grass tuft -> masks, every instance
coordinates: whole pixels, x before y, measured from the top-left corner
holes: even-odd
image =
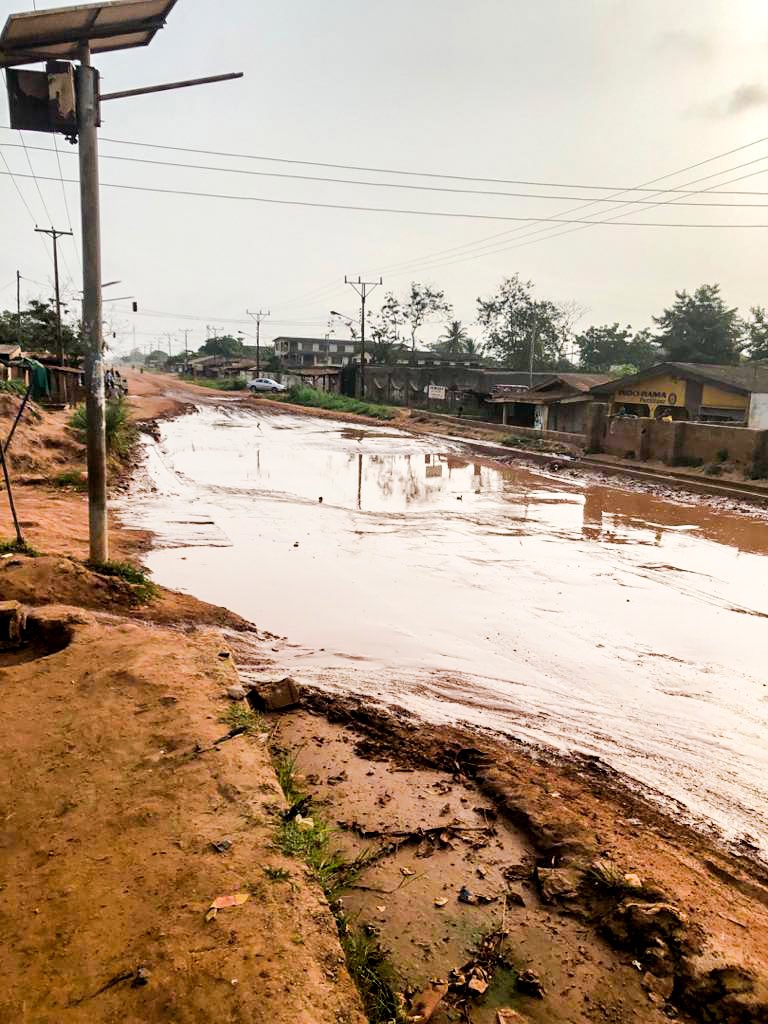
[[[138,432],[135,426],[129,421],[129,408],[127,402],[121,398],[107,401],[105,411],[105,429],[107,450],[117,458],[124,459],[129,455],[138,437]],[[87,429],[87,407],[83,404],[75,409],[69,420],[69,426],[84,440]]]
[[[244,728],[247,734],[251,735],[266,731],[266,726],[262,717],[243,702],[236,702],[229,705],[219,717],[219,721],[231,728]]]
[[[322,391],[304,386],[298,386],[292,388],[282,396],[273,396],[274,398],[283,397],[285,401],[307,407],[315,407],[333,411],[354,413],[384,420],[394,419],[398,413],[396,409],[390,407],[367,402],[346,396]]]
[[[347,918],[342,915],[337,919],[340,941],[345,954],[348,970],[361,995],[370,1024],[404,1024],[408,1019],[403,1011],[396,993],[397,979],[385,951],[376,939],[365,935],[362,931],[352,929]]]
[[[52,480],[52,484],[57,487],[71,489],[78,491],[85,491],[87,488],[87,477],[79,470],[68,470],[57,474]]]
[[[13,553],[23,554],[32,557],[38,557],[40,553],[25,541],[19,542],[15,540],[0,540],[0,554]]]
[[[26,386],[24,382],[20,380],[6,380],[2,379],[0,382],[0,393],[6,393],[16,395],[22,397],[26,392]]]
[[[159,592],[158,588],[149,578],[146,571],[130,563],[118,561],[110,561],[102,563],[86,562],[87,567],[100,575],[121,578],[133,586],[136,597],[139,603],[148,603],[156,598]]]

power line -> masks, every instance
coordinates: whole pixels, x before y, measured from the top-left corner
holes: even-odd
[[[157,194],[261,203],[267,205],[283,205],[299,207],[418,216],[530,223],[578,224],[615,223],[610,221],[600,222],[579,218],[524,216],[447,211],[438,211],[319,202],[315,201],[280,199],[255,196],[214,193],[180,189],[102,182],[100,187]],[[618,226],[693,229],[760,229],[768,227],[768,223],[659,222],[645,221],[624,221]],[[36,176],[43,181],[57,181],[58,179],[42,176]],[[72,179],[63,179],[68,183],[77,183]],[[21,174],[16,176],[26,178],[30,176]],[[7,173],[0,171],[0,175]]]
[[[41,189],[38,178],[34,170],[28,148],[21,130],[19,130],[18,134],[22,144],[29,168],[36,185],[37,191],[49,224],[53,224],[54,220],[51,215]]]
[[[356,186],[489,197],[517,198],[556,201],[583,201],[584,196],[491,190],[466,189],[450,187],[382,182],[353,179],[290,174],[278,172],[257,171],[240,168],[214,166],[103,154],[102,159],[162,167],[187,169],[298,181],[305,181]],[[720,203],[685,202],[678,204],[683,206],[737,208],[766,208],[768,203],[731,202]],[[697,190],[689,191],[666,189],[660,190],[642,189],[657,194],[661,192],[684,196],[700,194]],[[650,199],[630,199],[625,202],[641,206],[645,205],[653,207],[659,205]],[[600,197],[590,197],[590,204],[616,202],[613,196]],[[768,191],[739,193],[718,193],[724,194],[768,196]],[[27,148],[49,153],[54,151],[47,147],[31,147]],[[61,177],[60,155],[57,147],[56,153]],[[15,147],[15,143],[0,143],[4,147]]]
[[[115,144],[230,158],[242,159],[335,169],[409,176],[439,178],[447,180],[472,181],[493,184],[508,184],[547,187],[563,187],[617,191],[644,191],[646,186],[626,187],[550,182],[471,176],[370,166],[353,165],[220,151],[107,138],[100,140]],[[724,152],[718,157],[724,157],[768,140],[768,136]],[[693,169],[717,158],[713,157],[689,166],[687,170]]]
[[[421,269],[422,265],[440,266],[478,258],[484,255],[489,255],[519,247],[506,245],[499,247],[499,240],[503,238],[509,238],[527,229],[521,227],[503,231],[483,239],[479,239],[473,243],[467,243],[434,253],[430,256],[421,257],[388,266],[377,268],[377,270],[390,274],[403,272],[404,268],[408,266]],[[767,159],[768,157],[760,157],[696,179],[685,184],[695,184],[740,168],[753,165]],[[600,213],[608,214],[616,211],[597,211],[591,217],[583,221],[584,226],[594,225],[608,222],[592,219]],[[455,253],[459,253],[466,249],[466,255],[460,259],[445,261],[439,258]],[[653,180],[663,180],[668,177],[686,172],[693,168],[687,167]],[[768,168],[764,168],[758,171],[730,180],[737,181],[765,172]],[[566,214],[590,207],[594,203],[588,202],[565,212]],[[528,235],[522,234],[523,239],[546,230],[548,228],[534,228]],[[570,232],[565,230],[545,237],[556,237]],[[616,210],[620,210],[629,203],[617,203]],[[720,158],[714,157],[707,161],[703,161],[692,166],[697,167],[704,163]],[[479,249],[483,250],[476,253],[469,253],[473,249]],[[696,190],[695,194],[710,190]],[[710,188],[715,189],[720,186],[716,184]],[[653,205],[665,205],[664,201]],[[489,248],[495,242],[497,247]],[[662,189],[658,194],[664,194]],[[617,200],[621,193],[616,196]]]

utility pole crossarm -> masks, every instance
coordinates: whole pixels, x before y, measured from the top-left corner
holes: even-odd
[[[255,320],[257,333],[256,334],[256,374],[258,378],[261,374],[260,343],[260,327],[262,319],[268,318],[271,314],[269,310],[265,311],[261,310],[254,312],[246,310],[247,314]]]
[[[360,297],[361,301],[361,326],[360,397],[365,398],[365,319],[366,301],[369,294],[378,286],[383,285],[383,278],[379,277],[378,281],[364,281],[359,274],[356,281],[351,279],[345,274],[345,283],[351,286]]]
[[[57,357],[60,366],[64,363],[61,311],[60,290],[58,264],[58,248],[57,244],[60,237],[73,235],[73,231],[58,230],[52,227],[48,229],[41,229],[36,227],[34,232],[45,234],[51,237],[53,241],[53,253],[55,288],[56,316],[57,350]]]

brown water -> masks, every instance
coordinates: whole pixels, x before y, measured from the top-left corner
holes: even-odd
[[[664,498],[559,473],[488,463],[455,443],[404,434],[389,428],[359,430],[324,419],[209,408],[163,425],[161,444],[147,444],[147,471],[152,488],[141,488],[124,508],[128,520],[157,531],[158,547],[147,560],[158,581],[228,607],[289,640],[292,672],[333,689],[350,689],[415,711],[432,720],[466,720],[498,731],[600,755],[620,770],[733,835],[746,831],[768,847],[768,525],[762,519],[694,499]]]

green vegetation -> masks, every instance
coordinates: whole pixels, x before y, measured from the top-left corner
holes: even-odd
[[[354,883],[363,869],[374,859],[375,853],[366,849],[350,862],[339,851],[332,849],[330,843],[333,832],[314,807],[309,808],[309,800],[300,787],[296,774],[297,751],[273,750],[273,757],[280,784],[293,812],[299,803],[308,807],[307,814],[295,814],[282,822],[278,831],[277,843],[283,853],[304,860],[316,881],[321,885],[336,918],[339,935],[349,971],[361,994],[370,1024],[405,1024],[406,1018],[403,1014],[396,994],[394,973],[380,944],[360,931],[352,929],[349,920],[340,908],[339,897],[342,891]],[[312,827],[306,827],[310,817]]]
[[[673,460],[673,465],[677,467],[700,468],[704,462],[703,458],[690,456],[679,456]]]
[[[30,557],[37,557],[40,553],[25,541],[20,543],[16,540],[0,540],[0,554],[13,553],[25,554]]]
[[[726,449],[721,449],[717,451],[715,458],[717,462],[722,463],[726,462],[729,457],[729,451]]]
[[[79,470],[68,470],[57,474],[52,480],[52,484],[57,487],[63,488],[67,488],[79,491],[85,491],[87,488],[87,477]]]
[[[396,417],[398,411],[394,408],[370,403],[342,395],[326,392],[303,386],[299,386],[290,389],[284,396],[285,401],[307,407],[316,407],[334,411],[345,412],[368,416],[377,419],[390,420]]]
[[[181,379],[199,386],[220,390],[229,391],[239,391],[246,390],[247,386],[247,381],[241,378],[231,379],[182,376]]]
[[[348,969],[361,995],[370,1024],[399,1024],[409,1019],[403,1014],[396,992],[396,977],[385,953],[378,941],[365,935],[362,931],[352,931],[347,918],[342,916],[337,922],[341,944],[345,954]]]
[[[231,728],[244,728],[247,734],[251,735],[266,731],[266,726],[261,716],[255,712],[244,702],[238,701],[230,705],[219,717],[219,721]]]
[[[19,380],[0,380],[0,393],[6,393],[23,396],[26,391],[26,387],[23,381]]]
[[[113,561],[101,563],[95,563],[89,562],[85,564],[93,571],[104,576],[121,578],[133,586],[138,603],[149,603],[158,596],[158,588],[148,577],[147,572],[127,562]]]
[[[123,398],[107,401],[105,415],[105,426],[107,450],[118,458],[123,458],[127,457],[136,441],[138,436],[137,430],[129,420],[129,407]],[[83,404],[76,408],[69,421],[69,426],[84,440],[87,427],[87,407]]]
[[[264,873],[270,881],[277,882],[286,881],[290,879],[290,872],[284,868],[269,866],[263,866]]]

